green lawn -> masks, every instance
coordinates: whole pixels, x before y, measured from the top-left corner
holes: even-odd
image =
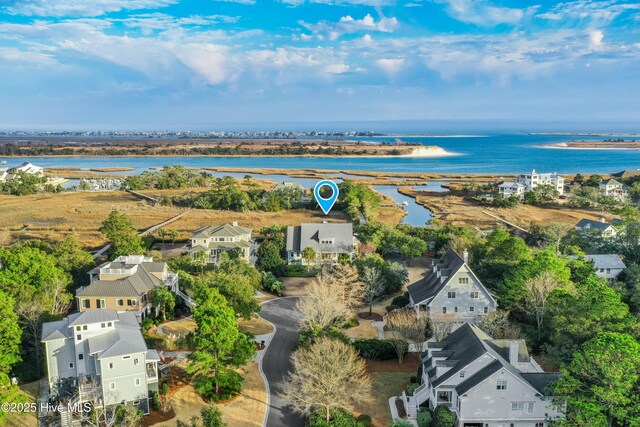
[[[409,372],[371,372],[372,382],[372,386],[371,401],[357,405],[355,409],[359,413],[369,414],[373,420],[373,425],[377,427],[386,427],[390,425],[392,421],[388,403],[388,399],[393,396],[399,396],[401,393],[405,384],[409,382],[410,377],[416,374]]]

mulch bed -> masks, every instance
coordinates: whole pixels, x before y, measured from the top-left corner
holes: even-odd
[[[403,419],[407,417],[407,416],[402,400],[396,398],[395,403],[398,413],[398,415]]]
[[[143,417],[142,422],[143,427],[151,426],[159,423],[168,421],[176,417],[174,410],[170,409],[165,415],[160,411],[151,409],[150,414],[147,416]]]
[[[421,363],[420,356],[415,353],[410,353],[405,356],[402,364],[399,364],[397,359],[387,360],[367,360],[367,372],[409,372],[413,373],[417,372],[418,367]]]
[[[365,320],[378,321],[382,321],[383,319],[382,315],[376,313],[372,313],[370,316],[368,312],[362,312],[357,314],[358,318]]]

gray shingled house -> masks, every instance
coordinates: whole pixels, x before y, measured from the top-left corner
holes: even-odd
[[[146,414],[149,413],[149,395],[158,389],[158,370],[159,354],[154,350],[149,350],[140,331],[134,312],[120,312],[106,309],[77,312],[59,321],[44,323],[42,327],[42,340],[44,344],[49,390],[49,401],[54,402],[90,403],[99,408],[107,408],[123,403],[135,405]],[[69,424],[69,419],[62,419],[62,424]],[[71,413],[60,417],[72,417]],[[74,414],[78,417],[82,414]]]
[[[287,259],[288,264],[300,264],[337,263],[341,255],[346,256],[351,260],[356,253],[359,243],[358,239],[353,235],[353,223],[324,223],[304,223],[299,226],[288,226],[287,231],[286,243]],[[315,260],[309,262],[301,257],[305,248],[312,248],[316,255]]]
[[[422,355],[422,369],[421,384],[410,397],[402,392],[402,399],[409,418],[415,419],[418,407],[427,407],[432,409],[439,405],[447,406],[454,414],[455,426],[462,427],[544,427],[551,420],[563,417],[562,411],[555,407],[551,400],[549,385],[559,378],[559,373],[547,373],[530,357],[524,340],[493,339],[474,325],[465,324],[439,342],[427,342],[427,349]]]
[[[190,239],[189,254],[191,257],[195,257],[197,253],[204,252],[207,256],[207,263],[217,263],[219,255],[224,252],[232,250],[239,250],[240,256],[248,262],[251,262],[254,250],[254,242],[251,236],[252,229],[240,226],[236,220],[230,223],[214,226],[203,227],[195,231]]]
[[[423,314],[428,316],[436,314],[456,314],[461,321],[474,322],[479,319],[482,315],[495,311],[497,307],[497,303],[494,298],[483,285],[467,264],[467,251],[462,258],[454,251],[450,249],[439,259],[433,259],[430,273],[421,280],[408,287],[411,305],[419,315]]]

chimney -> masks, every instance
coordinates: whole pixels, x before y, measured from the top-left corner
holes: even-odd
[[[232,224],[235,228],[236,227],[238,226],[238,221],[233,221]]]
[[[517,368],[518,366],[519,341],[515,340],[510,341],[509,352],[509,360],[510,364]]]
[[[601,223],[605,223],[606,221],[604,217],[601,217],[600,221]]]
[[[468,263],[468,250],[465,248],[463,252],[463,259],[465,263]]]

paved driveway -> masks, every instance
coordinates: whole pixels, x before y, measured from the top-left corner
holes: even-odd
[[[263,372],[267,379],[270,393],[270,401],[266,427],[304,427],[304,419],[298,414],[291,411],[287,404],[280,396],[284,379],[291,367],[290,357],[298,340],[298,319],[295,307],[299,297],[286,297],[267,301],[263,305],[259,316],[275,325],[276,331],[269,344],[263,356],[261,364]]]

